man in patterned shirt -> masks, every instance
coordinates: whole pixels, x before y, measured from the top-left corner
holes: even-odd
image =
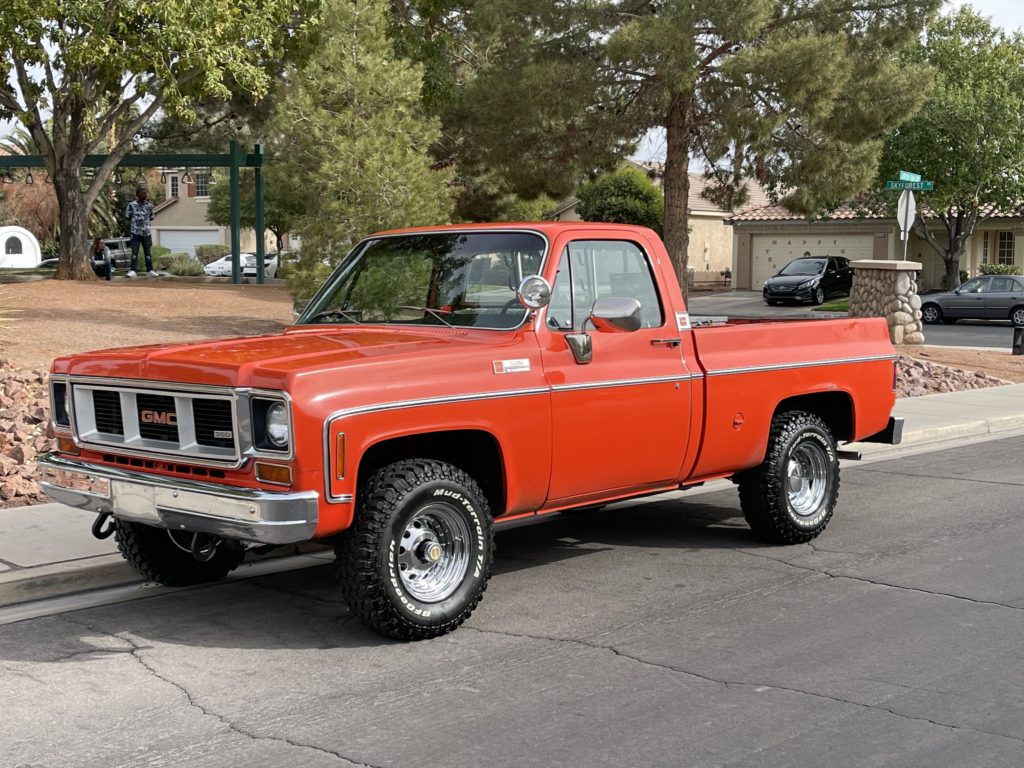
[[[158,277],[153,268],[152,259],[152,239],[150,225],[154,217],[154,206],[147,198],[148,194],[145,187],[139,186],[136,191],[136,199],[128,204],[125,214],[130,223],[131,239],[131,256],[130,269],[126,276],[133,278],[137,276],[136,272],[139,246],[143,247],[148,277]]]

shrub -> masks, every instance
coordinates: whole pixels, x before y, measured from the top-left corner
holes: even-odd
[[[1020,267],[1016,265],[1004,264],[981,264],[978,271],[983,275],[1021,275]]]
[[[153,261],[153,266],[156,271],[168,271],[173,257],[181,254],[171,254],[168,249],[164,249],[165,252],[158,255],[154,246]]]
[[[187,254],[181,253],[169,256],[169,261],[167,269],[172,275],[181,276],[198,276],[204,274],[203,265],[195,258]]]
[[[219,244],[212,244],[208,245],[199,245],[194,248],[196,256],[201,265],[206,265],[231,253],[230,246]]]
[[[287,273],[287,280],[288,288],[295,300],[309,299],[330,275],[334,268],[329,265],[312,259],[301,260],[297,263],[290,264]]]
[[[160,256],[166,256],[171,253],[170,249],[166,247],[158,245],[152,245],[152,255],[155,263],[156,258]]]
[[[578,194],[580,201],[576,211],[584,221],[605,222],[632,224],[649,227],[660,232],[664,214],[664,200],[662,192],[651,181],[646,174],[635,168],[625,168],[599,176],[593,181],[582,186]]]

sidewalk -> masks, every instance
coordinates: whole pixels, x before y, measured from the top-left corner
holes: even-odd
[[[61,596],[103,588],[142,583],[142,579],[118,556],[113,538],[98,541],[90,534],[93,515],[55,503],[0,510],[3,535],[0,539],[0,607],[33,600]],[[1024,383],[988,389],[948,393],[898,400],[893,414],[906,418],[902,447],[947,442],[952,446],[958,440],[1024,428]],[[857,448],[873,456],[897,448],[860,443]],[[310,546],[282,548],[276,555],[285,556],[310,552]]]

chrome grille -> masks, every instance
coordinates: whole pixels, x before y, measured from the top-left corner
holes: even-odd
[[[142,438],[174,443],[178,443],[179,439],[175,398],[171,396],[137,393],[136,398],[136,404],[139,422],[139,433]]]
[[[92,395],[96,429],[100,433],[115,435],[124,435],[121,401],[118,393],[114,391],[100,390],[93,390]]]
[[[221,400],[196,398],[193,402],[193,407],[196,441],[199,445],[218,447],[229,447],[233,445],[234,435],[234,428],[230,402]]]
[[[77,440],[84,445],[122,451],[134,455],[173,457],[209,465],[236,466],[241,464],[243,449],[239,439],[239,401],[233,389],[169,384],[149,387],[146,382],[72,378],[70,385],[73,431]]]

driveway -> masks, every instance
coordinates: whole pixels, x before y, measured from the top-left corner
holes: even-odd
[[[769,306],[764,302],[760,291],[736,291],[731,292],[691,297],[686,301],[691,315],[744,317],[769,318],[799,318],[806,319],[836,317],[834,313],[817,313],[812,306],[807,304]]]

